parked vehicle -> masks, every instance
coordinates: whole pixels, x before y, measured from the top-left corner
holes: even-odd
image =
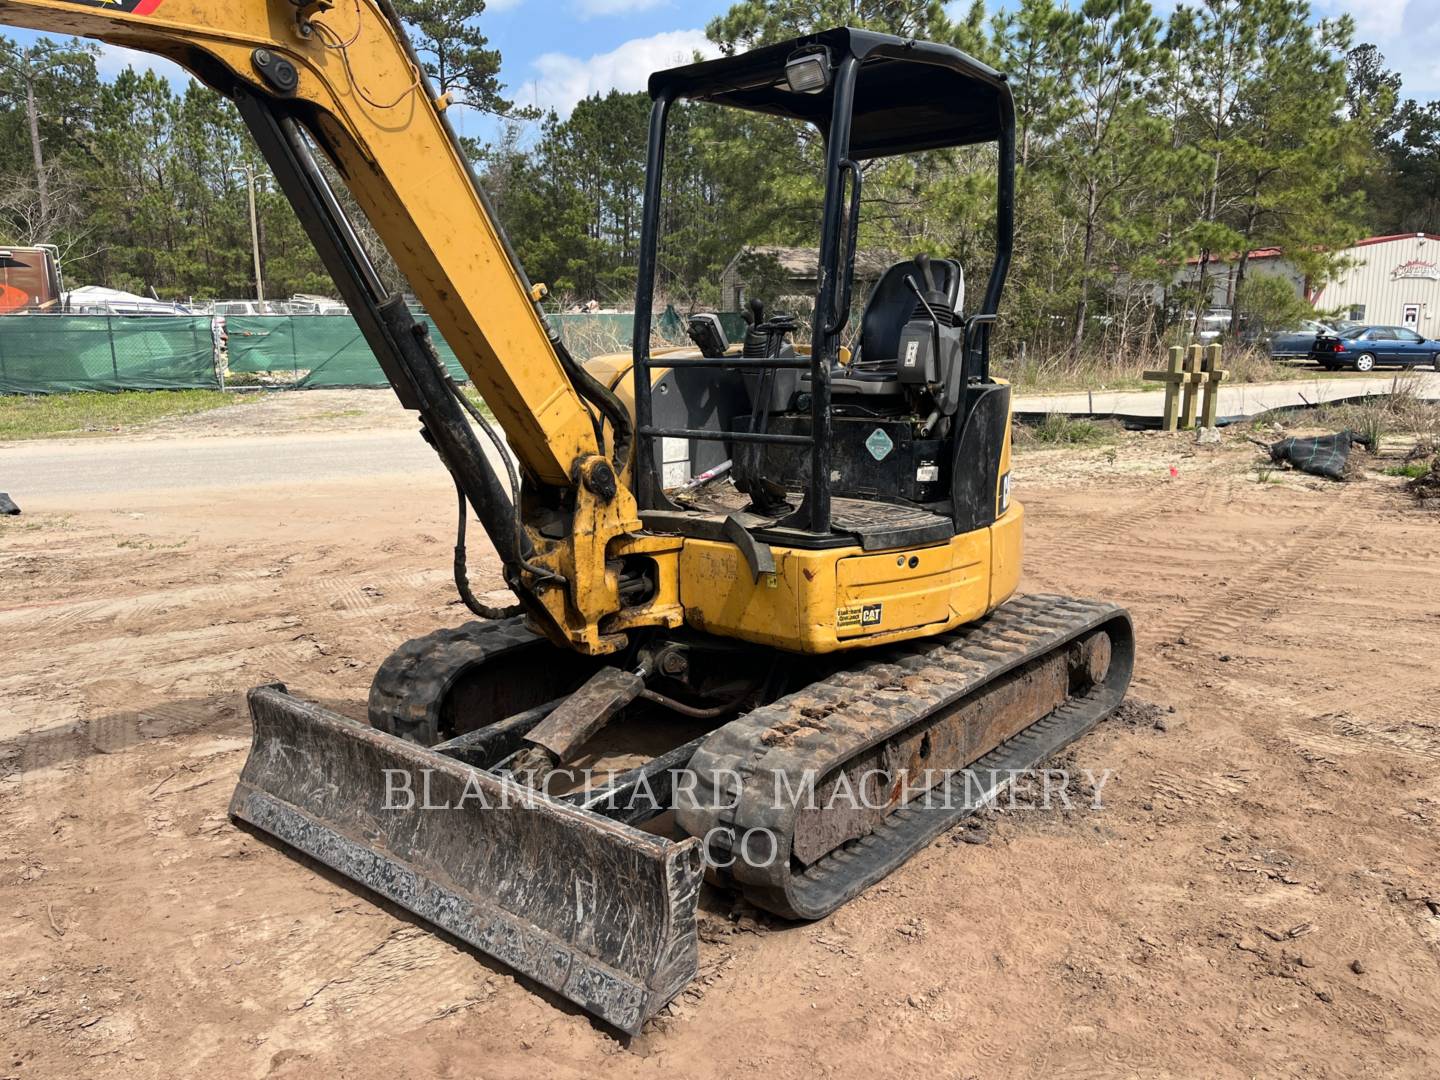
[[[343,304],[330,298],[300,294],[288,300],[216,300],[212,306],[213,313],[218,316],[311,315],[348,315],[350,310]]]
[[[29,313],[52,313],[59,310],[62,289],[57,248],[47,245],[36,247],[7,247],[0,250],[0,314]]]
[[[1268,343],[1270,356],[1275,359],[1294,358],[1309,358],[1313,352],[1317,337],[1323,334],[1334,334],[1334,330],[1317,320],[1302,320],[1294,329],[1281,330],[1271,334]]]
[[[177,302],[163,301],[158,298],[100,286],[82,286],[63,294],[63,310],[70,314],[137,316],[141,315],[178,316],[197,314],[190,306]]]
[[[1337,332],[1318,335],[1310,355],[1315,362],[1327,370],[1337,370],[1345,366],[1358,371],[1369,371],[1380,366],[1429,366],[1440,372],[1440,341],[1425,338],[1407,327],[1381,325],[1356,325]]]

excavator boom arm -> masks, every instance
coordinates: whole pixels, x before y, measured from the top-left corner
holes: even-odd
[[[235,102],[405,407],[418,410],[427,434],[486,527],[506,566],[507,581],[546,633],[588,652],[618,647],[595,630],[600,618],[619,609],[618,582],[606,568],[607,544],[639,526],[631,496],[613,480],[628,455],[630,419],[623,406],[573,360],[550,327],[444,116],[449,99],[437,98],[388,0],[0,0],[0,23],[80,36],[165,56]],[[585,541],[545,541],[517,520],[517,511],[404,300],[382,283],[311,148],[321,149],[498,420],[527,483],[560,493],[547,502],[585,521],[561,530]],[[598,508],[589,491],[605,493]]]

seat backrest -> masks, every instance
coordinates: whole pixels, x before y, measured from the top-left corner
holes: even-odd
[[[926,284],[914,260],[905,260],[890,267],[877,284],[868,299],[862,320],[859,358],[872,363],[897,359],[901,333],[914,314],[917,303],[916,295],[906,282],[906,277],[913,277],[923,290]],[[964,298],[963,270],[957,260],[931,259],[931,271],[950,301],[951,308],[958,316],[962,310]]]

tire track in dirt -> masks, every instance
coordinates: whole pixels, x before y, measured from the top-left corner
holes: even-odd
[[[239,583],[147,592],[138,596],[63,604],[58,618],[55,606],[28,607],[0,613],[6,635],[18,644],[10,650],[11,674],[0,678],[0,689],[18,692],[38,677],[86,668],[97,654],[112,658],[103,678],[81,686],[83,714],[133,709],[136,697],[147,697],[146,686],[164,692],[177,684],[214,683],[239,670],[277,674],[314,673],[316,657],[373,653],[378,659],[405,636],[382,625],[376,614],[389,613],[397,622],[417,610],[429,610],[435,602],[426,595],[450,578],[440,569],[424,569],[387,576],[361,573],[339,581],[322,579],[260,593]],[[249,575],[253,583],[272,576],[264,573]],[[155,631],[156,618],[163,618],[163,629]],[[113,636],[96,639],[97,629]]]
[[[227,950],[245,971],[267,970],[267,1001],[274,1013],[267,1025],[267,1048],[325,1056],[339,1043],[359,1047],[382,1031],[386,1038],[402,1037],[441,1017],[480,1006],[493,995],[501,978],[477,958],[424,928],[381,914],[362,918],[306,918],[277,933],[263,932],[281,927],[246,925],[227,937]],[[207,950],[211,963],[184,971],[185,978],[200,988],[212,982],[216,954]],[[189,1063],[195,1070],[212,1063],[202,1053]]]
[[[242,572],[224,583],[145,592],[123,597],[45,602],[0,609],[0,632],[24,634],[27,642],[44,642],[101,624],[114,624],[122,620],[139,621],[160,612],[183,610],[203,613],[208,625],[214,623],[215,615],[256,601],[256,593],[246,585],[260,580],[278,579],[271,596],[283,594],[288,608],[308,602],[329,601],[346,609],[362,611],[376,607],[383,586],[418,589],[449,578],[449,572],[438,568],[392,575],[356,574],[344,579],[324,578],[287,586],[279,574],[262,571]]]
[[[1147,785],[1154,793],[1176,803],[1190,805],[1207,802],[1230,803],[1240,796],[1256,778],[1243,770],[1230,770],[1211,774],[1189,773],[1182,775],[1163,769],[1157,769],[1151,775]]]
[[[1342,487],[1310,523],[1293,533],[1261,560],[1251,564],[1224,587],[1203,594],[1198,604],[1187,604],[1175,609],[1154,627],[1163,642],[1184,639],[1189,646],[1215,647],[1236,642],[1243,627],[1257,623],[1264,612],[1312,590],[1315,577],[1333,572],[1333,566],[1318,559],[1298,555],[1324,549],[1340,540],[1362,538],[1372,526],[1361,518],[1368,507],[1360,495]]]
[[[1199,605],[1187,605],[1159,623],[1156,631],[1163,643],[1183,641],[1187,649],[1244,648],[1246,631],[1265,626],[1275,615],[1327,587],[1326,578],[1335,575],[1337,565],[1326,555],[1353,551],[1372,536],[1375,512],[1386,508],[1383,500],[1357,488],[1344,487],[1324,492],[1329,497],[1315,517],[1223,589],[1206,596]],[[1279,729],[1292,742],[1320,754],[1351,755],[1369,748],[1386,750],[1416,761],[1440,759],[1440,726],[1414,721],[1433,712],[1434,692],[1419,689],[1397,694],[1382,681],[1367,694],[1352,684],[1331,687],[1322,685],[1310,694],[1294,695],[1270,679],[1259,688],[1266,707],[1279,707],[1292,718]],[[1247,682],[1244,673],[1233,673],[1225,680],[1234,685]],[[1168,797],[1182,797],[1177,784],[1166,785]],[[1350,610],[1350,621],[1363,626],[1363,613]],[[1364,704],[1352,712],[1344,702],[1353,699]]]
[[[1336,755],[1341,758],[1376,750],[1383,750],[1418,763],[1440,761],[1440,726],[1429,724],[1419,727],[1393,723],[1386,717],[1358,717],[1345,712],[1315,716],[1309,720],[1287,724],[1279,730],[1292,741],[1320,755]],[[1303,712],[1304,703],[1296,703]]]
[[[1048,564],[1060,566],[1094,557],[1097,548],[1113,544],[1128,546],[1132,538],[1126,535],[1174,511],[1178,500],[1189,494],[1199,495],[1198,512],[1204,512],[1211,508],[1221,491],[1229,486],[1229,477],[1207,477],[1197,488],[1180,488],[1164,482],[1151,485],[1129,501],[1116,505],[1106,505],[1105,513],[1090,518],[1078,528],[1065,530],[1045,541],[1043,549]]]

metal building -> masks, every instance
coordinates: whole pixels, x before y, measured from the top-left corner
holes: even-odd
[[[1423,232],[1369,238],[1339,253],[1351,266],[1311,298],[1317,310],[1356,321],[1408,327],[1428,338],[1440,337],[1440,237],[1427,237]]]

